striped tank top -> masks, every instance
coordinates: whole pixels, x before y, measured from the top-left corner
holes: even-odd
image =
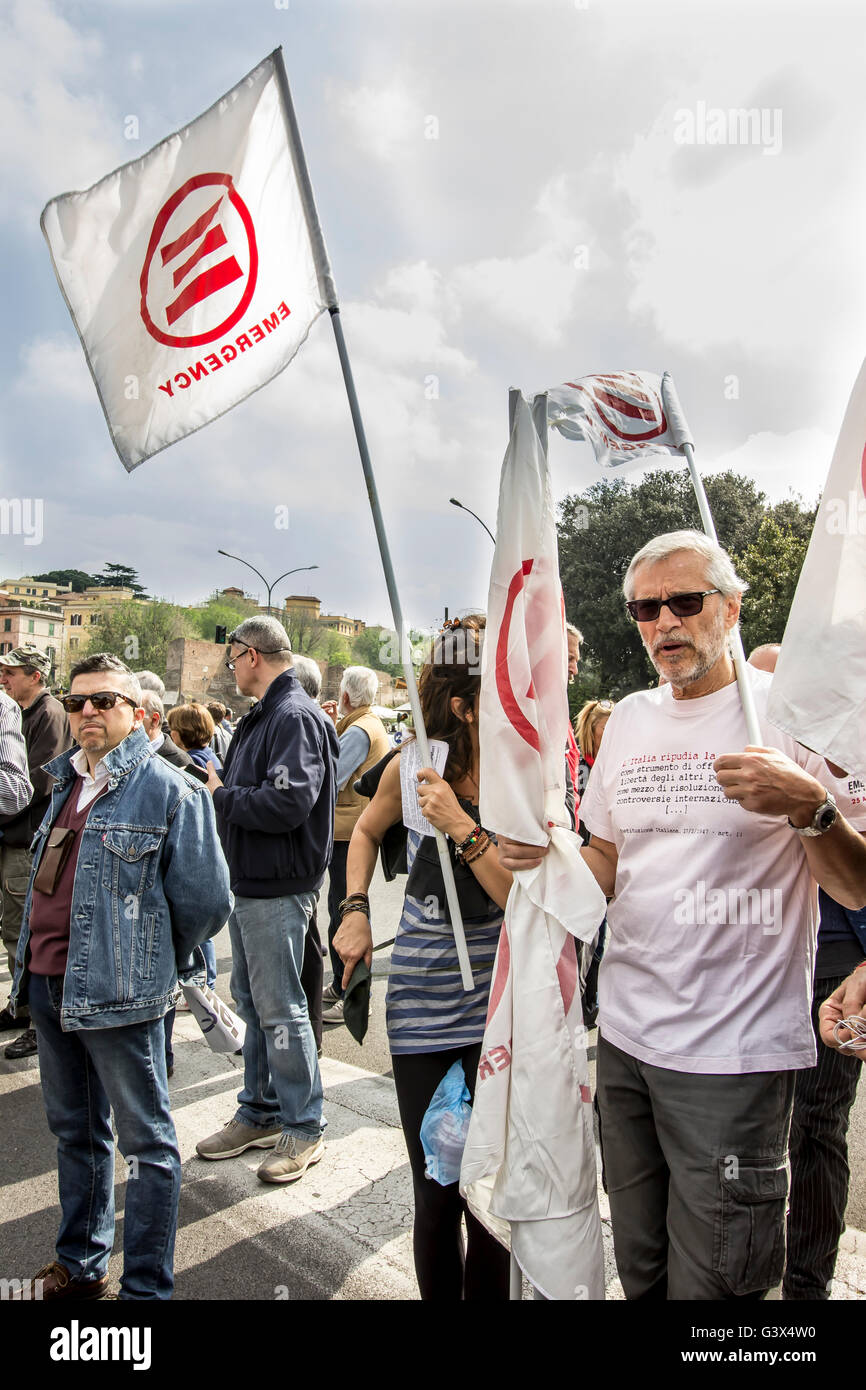
[[[406,893],[393,948],[386,995],[386,1025],[391,1054],[429,1053],[471,1045],[483,1039],[490,988],[503,913],[493,902],[487,916],[463,921],[475,988],[468,993],[463,990],[452,925],[444,919],[438,897],[420,901]],[[407,848],[408,865],[410,872],[422,836],[409,830]]]

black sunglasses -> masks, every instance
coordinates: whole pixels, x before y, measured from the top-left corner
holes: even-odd
[[[140,707],[135,700],[116,691],[100,691],[89,694],[70,694],[60,697],[60,702],[67,713],[80,713],[83,709],[85,704],[88,700],[96,711],[106,711],[114,707],[118,700],[124,701],[135,709]]]
[[[707,591],[678,594],[666,599],[658,599],[652,598],[627,601],[626,608],[631,617],[638,622],[650,622],[658,619],[662,606],[668,606],[673,615],[680,618],[695,616],[702,611],[705,597],[722,592],[717,589]]]

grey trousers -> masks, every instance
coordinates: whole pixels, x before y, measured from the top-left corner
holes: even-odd
[[[597,1091],[605,1182],[610,1202],[617,1268],[627,1299],[710,1300],[763,1297],[781,1279],[785,1260],[785,1220],[788,1185],[786,1158],[796,1072],[773,1072],[727,1075],[681,1073],[640,1062],[598,1036]]]

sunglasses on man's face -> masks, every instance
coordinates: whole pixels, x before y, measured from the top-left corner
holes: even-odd
[[[673,615],[681,618],[695,616],[701,612],[707,596],[722,592],[717,589],[707,591],[676,594],[667,599],[650,598],[627,601],[626,606],[628,612],[635,621],[643,623],[657,620],[663,606],[667,606]]]
[[[116,691],[100,691],[88,694],[70,694],[60,697],[60,701],[66,712],[78,714],[83,710],[85,704],[88,700],[94,709],[103,712],[113,708],[118,700],[126,702],[135,709],[139,707],[136,701]]]

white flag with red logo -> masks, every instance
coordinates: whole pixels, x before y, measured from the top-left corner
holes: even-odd
[[[226,412],[271,379],[291,361],[318,315],[337,301],[288,92],[281,52],[277,50],[194,122],[84,191],[65,194],[48,202],[41,220],[59,282],[83,345],[115,447],[128,470]]]
[[[480,711],[481,823],[516,840],[550,847],[540,867],[515,875],[499,943],[472,1114],[461,1173],[461,1187],[473,1212],[512,1252],[528,1278],[548,1299],[604,1298],[603,1264],[589,1078],[582,1014],[577,942],[593,940],[606,912],[605,898],[581,855],[564,807],[565,746],[568,723],[566,639],[552,499],[546,454],[546,396],[527,402],[518,391],[510,395],[511,437],[502,470],[495,550],[483,657]]]
[[[866,366],[864,362],[852,392],[832,461],[785,631],[769,697],[768,717],[772,724],[851,773],[866,775]]]
[[[647,372],[620,372],[583,377],[548,391],[548,423],[569,440],[586,440],[592,444],[598,464],[606,468],[644,466],[652,456],[679,454],[681,443],[692,441],[672,391],[667,392],[663,378]]]

